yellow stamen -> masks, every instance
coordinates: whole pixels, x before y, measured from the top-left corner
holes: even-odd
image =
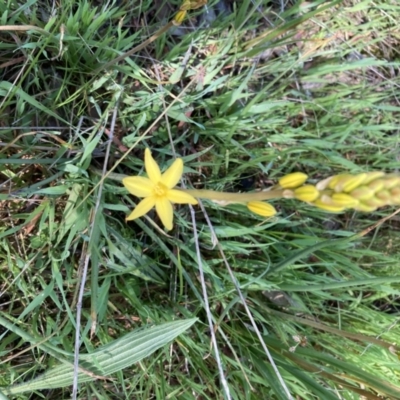
[[[155,185],[153,189],[156,196],[161,197],[166,196],[168,189],[163,183],[159,182],[159,183]]]

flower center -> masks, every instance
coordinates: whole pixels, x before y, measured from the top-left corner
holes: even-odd
[[[167,186],[166,186],[162,183],[160,182],[156,184],[153,189],[154,191],[155,196],[159,197],[163,197],[167,195],[166,194],[168,190]]]

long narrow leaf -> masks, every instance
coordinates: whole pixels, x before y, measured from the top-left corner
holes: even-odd
[[[157,326],[134,331],[100,348],[96,351],[90,354],[85,354],[80,357],[81,365],[85,370],[93,373],[93,376],[83,372],[78,372],[78,380],[80,383],[93,380],[99,376],[107,376],[128,367],[137,362],[150,355],[155,351],[171,341],[186,330],[195,323],[197,319],[190,319],[186,320],[170,322]],[[51,369],[37,378],[19,385],[15,385],[3,390],[4,393],[8,395],[38,390],[59,388],[68,386],[72,384],[73,376],[73,369],[72,365],[63,364]]]

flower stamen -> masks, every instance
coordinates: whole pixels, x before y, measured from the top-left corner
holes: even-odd
[[[161,182],[160,182],[155,185],[154,186],[153,191],[154,189],[154,195],[158,197],[162,197],[166,196],[166,194],[168,190],[167,186],[165,185]]]

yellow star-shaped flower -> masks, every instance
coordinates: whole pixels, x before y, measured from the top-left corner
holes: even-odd
[[[155,206],[157,213],[166,229],[170,231],[173,227],[173,203],[182,204],[198,204],[197,200],[191,195],[177,189],[173,189],[181,178],[183,171],[183,162],[181,158],[176,159],[170,167],[162,174],[159,167],[153,158],[149,149],[145,149],[145,167],[148,178],[137,176],[124,178],[122,182],[126,189],[133,195],[143,199],[126,219],[128,221],[136,219],[144,215],[148,212]]]

